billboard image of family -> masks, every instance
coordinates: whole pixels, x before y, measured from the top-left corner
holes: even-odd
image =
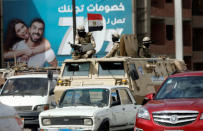
[[[22,63],[26,63],[29,67],[60,66],[62,62],[66,59],[71,59],[74,50],[71,46],[70,43],[75,43],[77,39],[74,42],[73,33],[72,1],[70,0],[22,0],[3,0],[3,13],[4,49],[4,62],[11,63],[15,61]],[[109,51],[113,45],[112,38],[112,34],[117,33],[120,35],[123,34],[132,34],[132,0],[86,0],[85,2],[82,0],[76,0],[76,5],[75,9],[76,15],[76,22],[77,34],[82,27],[86,33],[86,34],[90,34],[94,41],[94,57],[104,57]]]

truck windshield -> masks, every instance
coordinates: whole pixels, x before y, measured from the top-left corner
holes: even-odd
[[[46,78],[18,78],[14,79],[11,79],[7,80],[6,84],[5,85],[2,90],[1,95],[40,95],[44,96],[42,95],[47,95],[48,87],[48,79]]]
[[[203,76],[188,76],[186,77],[181,77],[169,78],[163,85],[160,89],[155,98],[156,99],[169,99],[186,98],[203,98]]]
[[[99,62],[99,73],[98,71],[99,76],[109,76],[120,75],[124,76],[125,75],[124,71],[124,67],[123,62]]]
[[[105,89],[76,89],[70,90],[70,89],[66,91],[62,98],[60,102],[60,106],[62,107],[73,106],[98,106],[100,107],[107,106],[109,102],[109,90]]]
[[[90,63],[88,62],[83,62],[79,63],[79,62],[77,63],[66,63],[65,66],[63,73],[63,76],[89,76],[89,71]]]

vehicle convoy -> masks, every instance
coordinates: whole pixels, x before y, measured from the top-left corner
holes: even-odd
[[[47,75],[47,71],[41,72],[27,72],[23,71],[25,72],[21,72],[21,74],[15,75],[8,78],[7,79],[1,90],[0,95],[0,101],[4,104],[14,107],[19,115],[24,119],[24,123],[25,127],[30,127],[34,129],[32,130],[37,129],[38,125],[39,127],[38,116],[41,111],[49,109],[51,101],[54,101],[54,95],[53,91],[55,86],[57,82],[57,74],[53,76],[53,78],[47,76],[51,76],[52,75]]]
[[[0,103],[0,131],[22,131],[23,127],[23,122],[22,117],[21,119],[17,113],[14,108],[11,107],[4,104]]]
[[[160,88],[156,95],[142,107],[139,110],[137,114],[135,126],[134,131],[202,131],[203,129],[203,74],[202,70],[197,72],[191,72],[179,73],[169,76]]]
[[[73,86],[85,86],[102,85],[106,85],[113,86],[118,85],[128,87],[132,92],[138,104],[142,104],[145,94],[155,93],[157,89],[161,84],[165,78],[174,72],[178,72],[187,69],[183,61],[178,61],[174,59],[164,58],[142,58],[120,57],[112,57],[110,58],[93,58],[73,60],[74,59],[68,59],[64,61],[61,67],[61,72],[58,78],[57,86],[54,91],[56,101],[59,101],[60,97],[64,90]]]
[[[137,105],[130,91],[127,87],[117,86],[82,86],[78,87],[73,87],[66,90],[63,94],[57,108],[41,112],[39,116],[40,127],[41,131],[66,130],[80,130],[103,131],[107,131],[110,129],[114,130],[125,129],[129,129],[127,128],[133,129],[134,125],[135,118],[138,108],[142,105]]]

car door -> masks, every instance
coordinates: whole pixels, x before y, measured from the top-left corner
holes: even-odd
[[[111,92],[111,109],[110,107],[112,114],[112,121],[111,125],[117,127],[115,126],[120,126],[124,125],[125,121],[123,118],[124,116],[123,106],[121,104],[119,93],[120,92],[116,89],[112,89]]]
[[[130,93],[131,92],[127,89],[124,88],[119,90],[119,96],[120,94],[122,108],[124,112],[124,116],[126,117],[121,118],[125,120],[126,124],[133,125],[134,125],[136,115],[138,107],[137,106],[136,104],[135,106],[135,101]]]

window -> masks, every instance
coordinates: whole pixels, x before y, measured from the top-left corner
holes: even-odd
[[[166,36],[167,40],[171,41],[172,39],[173,41],[173,25],[166,25]]]
[[[107,106],[109,101],[109,90],[107,89],[101,89],[97,88],[99,89],[77,89],[67,90],[62,98],[60,102],[60,106],[98,106],[100,107]]]
[[[111,93],[111,104],[114,105],[120,105],[121,104],[119,95],[118,90],[112,90]]]
[[[157,8],[164,8],[164,1],[162,0],[151,0],[151,6]]]
[[[24,95],[22,96],[27,95],[40,95],[42,96],[47,95],[48,88],[47,84],[48,86],[48,79],[46,78],[18,78],[14,79],[9,79],[6,83],[2,92],[2,95]]]
[[[192,15],[198,16],[202,16],[203,14],[203,7],[202,9],[203,5],[203,1],[201,0],[193,0],[192,3]]]
[[[63,73],[63,76],[89,76],[89,72],[90,64],[89,62],[81,62],[76,63],[66,63]]]
[[[166,0],[166,3],[172,3],[174,1],[172,0]]]
[[[124,104],[132,104],[132,101],[127,91],[128,90],[122,89],[120,90],[119,91],[121,98],[121,103]]]
[[[151,19],[151,36],[154,42],[153,44],[156,45],[164,45],[165,41],[166,34],[165,27],[165,21],[161,19]]]
[[[200,43],[203,43],[203,28],[193,28],[193,51],[203,51],[203,45]]]
[[[102,76],[106,76],[110,75],[108,76],[120,75],[124,76],[125,75],[123,62],[99,62],[99,75]]]

